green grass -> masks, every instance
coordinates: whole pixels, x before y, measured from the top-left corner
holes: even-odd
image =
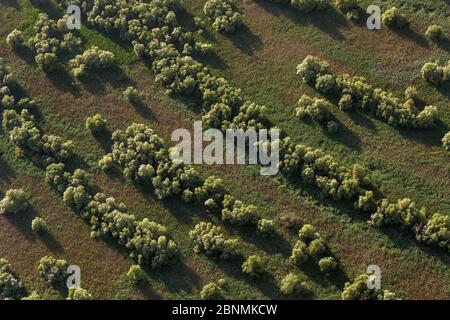
[[[223,277],[227,279],[226,298],[281,298],[276,284],[289,272],[296,271],[310,281],[313,288],[312,298],[321,299],[339,298],[344,280],[364,271],[369,264],[379,264],[383,271],[383,286],[407,298],[448,298],[450,275],[447,255],[419,246],[405,233],[394,230],[378,230],[368,226],[365,219],[346,207],[316,196],[315,189],[286,187],[287,181],[260,177],[256,167],[196,167],[204,175],[215,174],[223,178],[231,193],[247,202],[257,204],[261,217],[277,219],[291,213],[302,221],[314,224],[327,239],[333,252],[341,262],[343,272],[335,278],[325,280],[314,267],[297,268],[287,263],[296,230],[277,229],[280,236],[276,241],[262,239],[250,230],[223,226],[227,235],[243,239],[238,251],[245,255],[259,253],[266,259],[271,276],[260,281],[249,280],[240,273],[241,260],[222,263],[192,253],[192,245],[187,236],[189,230],[199,221],[210,220],[221,225],[217,218],[206,215],[200,208],[187,206],[177,201],[158,201],[151,192],[141,190],[118,175],[107,176],[100,173],[95,164],[108,149],[108,141],[94,139],[85,128],[84,122],[87,116],[100,112],[108,119],[111,129],[124,128],[133,122],[150,123],[167,141],[172,130],[181,127],[189,128],[198,115],[181,101],[162,95],[163,89],[155,84],[153,74],[141,63],[136,61],[129,47],[94,30],[83,28],[81,33],[86,43],[114,52],[124,72],[120,77],[113,73],[99,74],[96,79],[70,86],[61,79],[47,79],[43,73],[14,54],[4,45],[4,39],[15,24],[0,26],[0,52],[18,74],[25,88],[39,103],[39,122],[44,130],[75,141],[79,165],[96,175],[96,183],[102,190],[128,205],[129,211],[139,218],[147,217],[165,225],[180,248],[181,258],[173,265],[150,273],[149,285],[135,289],[125,277],[124,269],[130,261],[122,265],[119,273],[110,257],[100,257],[93,248],[107,244],[89,239],[86,225],[77,218],[72,217],[80,229],[80,238],[66,240],[63,247],[70,262],[97,260],[100,276],[95,280],[95,269],[91,268],[86,283],[88,289],[102,288],[107,294],[98,289],[95,296],[106,298],[195,299],[202,285]],[[351,118],[336,112],[336,116],[353,132],[337,139],[330,138],[318,127],[297,122],[291,115],[296,99],[304,92],[315,93],[299,83],[294,71],[297,59],[311,49],[332,60],[335,69],[366,75],[371,82],[389,88],[393,75],[385,71],[374,77],[369,65],[376,65],[383,59],[375,57],[368,58],[366,65],[363,53],[329,37],[322,29],[312,26],[302,27],[281,15],[277,17],[269,13],[263,27],[246,18],[247,32],[228,37],[214,36],[218,54],[224,65],[213,70],[243,88],[246,96],[268,106],[270,119],[298,141],[321,147],[333,154],[343,163],[363,163],[373,170],[374,178],[391,198],[407,194],[423,205],[448,212],[449,204],[444,192],[448,186],[449,158],[437,144],[428,145],[437,139],[431,134],[429,140],[419,143],[380,122],[362,115],[362,124],[354,124]],[[32,165],[28,160],[15,157],[12,146],[0,132],[1,160],[8,164],[17,175],[30,176],[42,179],[42,170]],[[28,256],[16,253],[11,263],[19,267],[18,273],[30,286],[55,297],[59,295],[35,278],[35,268],[22,264]],[[53,198],[60,210],[37,206],[39,213],[51,217],[60,214],[65,218],[52,220],[52,227],[62,233],[68,226],[69,210],[63,208],[59,198],[42,185],[42,192]],[[254,46],[253,52],[231,40],[235,37],[239,39],[265,40],[280,39],[281,45],[293,40],[293,46],[280,52],[269,42],[269,53],[250,41],[243,43]],[[144,108],[134,108],[121,98],[122,89],[131,82],[145,95]],[[30,6],[28,1],[19,1],[21,8],[19,25],[28,31],[39,10]],[[449,105],[437,91],[422,85],[421,94],[444,107]],[[418,171],[403,164],[403,158],[412,153],[408,166],[419,162],[422,166]],[[18,17],[15,9],[0,10],[0,17]],[[423,173],[427,166],[447,175],[437,177]],[[399,149],[398,154],[376,149],[375,144]],[[113,281],[106,277],[108,268],[116,270]],[[203,1],[195,1],[192,8],[198,13]],[[425,161],[415,158],[422,153],[432,153]],[[351,147],[353,137],[361,142],[359,148]],[[441,111],[444,121],[448,126],[448,112]],[[79,252],[74,249],[80,243],[86,250]],[[365,30],[359,29],[357,39],[363,38]],[[108,243],[110,252],[122,252]],[[0,256],[7,252],[0,246]],[[368,122],[373,130],[365,127]]]

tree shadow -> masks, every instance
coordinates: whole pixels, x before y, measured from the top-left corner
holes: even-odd
[[[213,68],[218,69],[224,70],[228,67],[224,60],[214,52],[206,55],[194,54],[192,55],[197,61],[205,65],[207,65]]]
[[[158,122],[156,117],[154,113],[151,108],[150,108],[141,100],[134,102],[130,102],[133,107],[138,114],[147,120],[157,123]]]
[[[8,183],[9,182],[13,179],[17,177],[16,176],[15,172],[4,159],[1,158],[1,154],[0,156],[0,180],[2,180]]]
[[[196,292],[200,290],[200,286],[201,280],[198,274],[193,270],[187,266],[183,260],[177,260],[172,264],[163,268],[156,269],[144,268],[147,274],[150,278],[155,279],[164,283],[166,289],[170,292],[175,293],[192,292]]]
[[[450,99],[450,81],[446,81],[448,82],[444,83],[438,87],[436,89],[443,95],[449,99]]]
[[[430,129],[415,129],[413,130],[405,128],[399,128],[398,130],[401,135],[409,140],[413,141],[416,143],[421,144],[425,146],[431,146],[442,147],[442,138],[450,129],[446,124],[439,119],[435,120],[435,121],[435,127]]]
[[[34,208],[30,206],[30,208],[16,214],[9,214],[5,215],[5,216],[10,224],[12,226],[21,234],[28,240],[34,242],[36,239],[36,234],[32,231],[31,226],[32,221],[37,215],[37,214]]]
[[[39,233],[39,238],[44,244],[51,252],[60,254],[64,253],[64,249],[60,243],[54,237],[50,232],[46,231],[40,234]]]
[[[414,42],[418,45],[424,48],[430,48],[429,43],[426,38],[422,35],[418,33],[410,27],[409,26],[401,29],[395,28],[390,28],[390,30],[397,34],[399,36],[407,39]]]
[[[349,26],[347,19],[339,12],[335,8],[331,6],[324,10],[316,12],[302,13],[291,7],[287,4],[276,4],[270,3],[264,0],[256,0],[257,3],[268,12],[276,16],[285,16],[294,23],[299,26],[305,26],[310,25],[314,26],[331,37],[333,39],[339,41],[345,40],[345,38],[339,29]]]
[[[163,299],[162,296],[155,292],[150,286],[150,285],[144,282],[139,282],[141,283],[136,284],[136,287],[142,295],[146,300],[161,300]]]
[[[1,0],[0,3],[13,8],[17,10],[20,10],[21,6],[20,5],[17,1],[18,0]]]
[[[54,73],[46,73],[47,78],[48,78],[53,85],[54,86],[59,90],[65,92],[69,92],[74,96],[79,96],[80,92],[79,89],[74,80],[70,74],[65,68],[61,68],[58,72]]]
[[[112,134],[111,130],[107,128],[107,129],[101,132],[95,133],[93,133],[93,135],[94,139],[98,142],[106,153],[110,153],[112,150]]]
[[[83,77],[79,79],[85,88],[87,90],[93,94],[106,93],[106,84],[109,84],[115,89],[126,87],[134,84],[130,77],[126,74],[120,66],[116,65],[107,69],[101,70],[97,69],[93,70],[89,70],[87,74]]]
[[[437,43],[437,46],[441,49],[448,52],[450,51],[450,39],[446,37],[445,37]]]
[[[55,5],[51,2],[50,1],[30,0],[31,4],[36,8],[40,10],[48,15],[50,19],[58,19],[62,17],[63,15],[63,9]]]
[[[263,237],[259,234],[255,232],[255,226],[248,226],[246,227],[238,227],[240,228],[233,227],[233,230],[238,232],[239,236],[244,240],[249,243],[253,244],[261,250],[269,254],[281,254],[286,257],[291,254],[291,244],[281,235],[277,233],[266,237]]]
[[[361,126],[370,131],[373,133],[375,133],[378,131],[374,123],[367,115],[363,113],[359,110],[354,110],[346,113],[351,119],[355,124]]]
[[[262,42],[260,38],[256,35],[245,25],[241,25],[233,34],[227,34],[226,36],[233,44],[237,48],[247,55],[252,56],[254,52],[262,47]]]
[[[35,55],[33,51],[27,46],[21,46],[23,47],[15,48],[13,49],[14,53],[22,60],[27,64],[32,66],[36,66],[35,59]]]

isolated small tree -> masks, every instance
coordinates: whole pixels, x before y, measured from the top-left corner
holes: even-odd
[[[443,80],[444,76],[444,71],[442,67],[438,64],[434,62],[429,62],[424,65],[421,70],[421,74],[423,79],[428,82],[432,84],[437,86],[440,85]]]
[[[147,280],[148,277],[147,276],[143,269],[142,269],[140,265],[132,265],[129,270],[127,274],[128,277],[135,283],[143,282]]]
[[[37,217],[32,220],[32,222],[31,227],[33,232],[38,233],[42,233],[46,231],[47,231],[47,225],[44,219],[39,217]]]
[[[22,32],[16,29],[15,29],[7,36],[6,40],[7,44],[13,48],[18,48],[23,46],[24,44],[24,38]]]
[[[205,285],[203,287],[199,295],[202,300],[218,300],[223,299],[223,291],[222,287],[224,283],[224,280],[219,280],[218,284],[212,282]]]
[[[129,86],[124,90],[123,95],[130,103],[138,103],[141,99],[141,95],[139,91],[135,88],[131,86]]]
[[[388,26],[388,27],[397,28],[402,28],[406,27],[409,23],[405,16],[401,13],[399,9],[395,7],[391,7],[382,14],[382,23]]]
[[[319,265],[320,271],[325,274],[328,274],[336,270],[337,268],[337,263],[333,257],[323,257],[325,258],[321,258],[318,263]]]
[[[65,280],[68,276],[67,272],[68,264],[66,260],[62,259],[57,259],[53,257],[49,256],[44,256],[40,261],[38,267],[38,271],[39,275],[43,277],[46,281],[53,284],[61,282]]]
[[[257,277],[261,276],[264,272],[265,270],[265,266],[261,257],[257,255],[252,255],[248,257],[248,259],[243,263],[242,267],[242,271],[252,277]]]
[[[442,40],[443,38],[443,30],[441,26],[437,25],[431,25],[426,31],[425,36],[430,40],[434,42],[438,42]]]
[[[307,283],[302,281],[300,277],[294,273],[290,273],[285,277],[281,280],[280,286],[280,290],[282,294],[289,296],[290,295],[307,293],[309,291],[309,287]]]
[[[264,219],[260,219],[259,221],[258,219],[257,228],[258,232],[262,235],[270,237],[271,236],[275,233],[275,224],[273,220]]]
[[[99,160],[99,162],[98,164],[102,171],[106,172],[107,171],[111,170],[114,166],[114,162],[112,156],[108,154],[108,155],[103,156],[103,158]]]
[[[405,90],[405,97],[407,100],[411,99],[415,102],[417,102],[419,99],[420,98],[416,87],[412,86],[408,86]]]

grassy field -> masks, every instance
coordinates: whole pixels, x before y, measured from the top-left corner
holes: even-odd
[[[226,278],[226,298],[281,298],[277,283],[289,272],[296,271],[310,282],[313,290],[312,298],[319,299],[339,298],[344,282],[363,272],[369,264],[379,264],[383,273],[383,286],[405,298],[448,299],[450,295],[449,257],[442,252],[419,245],[406,233],[388,229],[378,230],[366,225],[367,218],[346,207],[318,197],[314,190],[289,185],[281,179],[260,177],[255,167],[198,167],[203,175],[219,175],[234,195],[258,206],[261,216],[278,220],[287,215],[315,225],[326,238],[342,267],[336,278],[324,279],[315,267],[297,268],[287,262],[295,237],[296,230],[279,227],[276,241],[262,239],[251,230],[223,226],[227,233],[243,240],[239,250],[245,256],[257,252],[267,260],[270,275],[262,281],[250,280],[240,272],[242,260],[216,263],[202,255],[193,254],[188,232],[199,221],[210,220],[222,224],[201,210],[172,200],[160,201],[152,194],[123,179],[120,174],[106,176],[97,167],[97,162],[110,148],[110,139],[95,140],[85,128],[85,117],[100,113],[108,119],[112,130],[125,128],[133,122],[147,123],[167,140],[175,128],[191,128],[191,122],[199,117],[192,107],[175,98],[166,97],[146,65],[138,60],[127,45],[95,30],[84,27],[81,33],[86,47],[93,45],[114,52],[123,72],[105,72],[86,82],[78,83],[64,76],[48,77],[37,68],[30,56],[14,53],[4,42],[11,29],[18,28],[29,35],[38,13],[45,10],[56,17],[55,9],[35,6],[27,0],[1,1],[0,54],[13,69],[27,93],[39,102],[39,122],[44,130],[75,141],[79,165],[94,174],[98,187],[128,205],[130,212],[141,218],[148,217],[168,227],[169,233],[180,247],[181,258],[172,265],[149,273],[149,284],[136,289],[125,276],[131,263],[123,251],[107,241],[90,239],[88,226],[72,214],[42,180],[43,172],[26,159],[17,158],[7,137],[0,130],[0,193],[14,186],[23,186],[33,194],[33,211],[20,217],[0,218],[0,256],[8,259],[27,286],[50,298],[60,298],[64,295],[46,285],[37,275],[36,266],[41,257],[48,254],[60,256],[81,267],[83,285],[99,298],[194,299],[204,283]],[[413,31],[407,36],[386,30],[370,32],[362,26],[350,24],[334,11],[305,17],[284,6],[261,1],[245,2],[245,27],[232,36],[220,36],[209,30],[209,38],[216,47],[216,56],[206,61],[214,71],[242,89],[246,97],[266,106],[271,121],[285,131],[296,141],[322,148],[333,155],[342,163],[361,163],[368,167],[381,191],[390,198],[409,197],[436,212],[450,213],[450,164],[448,154],[441,148],[440,139],[450,126],[449,93],[439,91],[422,82],[419,71],[423,63],[436,58],[449,59],[448,49],[428,45],[421,36],[429,21],[441,20],[449,32],[449,25],[444,18],[450,7],[440,1],[430,1],[429,12],[408,7],[408,12],[413,18]],[[338,137],[330,137],[319,125],[302,123],[291,116],[297,100],[304,93],[318,95],[295,75],[295,67],[309,53],[331,62],[334,72],[365,76],[371,83],[399,94],[410,84],[417,85],[421,96],[438,106],[441,123],[431,131],[411,131],[395,129],[363,113],[344,114],[336,109],[333,113],[342,125]],[[185,10],[179,13],[185,27],[192,25],[193,16],[200,16],[204,1],[183,2]],[[131,83],[145,95],[143,104],[134,108],[122,98],[122,90]],[[50,224],[49,238],[40,238],[31,233],[30,222],[35,215],[43,216]]]

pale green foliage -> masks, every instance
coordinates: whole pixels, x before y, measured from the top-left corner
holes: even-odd
[[[238,239],[226,239],[223,234],[221,228],[210,223],[202,222],[193,227],[195,228],[189,232],[189,235],[194,244],[194,251],[197,253],[205,252],[204,253],[209,256],[223,259],[227,259],[235,255],[236,251],[236,247],[238,243]]]
[[[106,132],[108,124],[107,120],[103,118],[100,114],[95,114],[95,115],[86,119],[86,128],[93,134],[97,134],[102,132]]]
[[[140,265],[132,265],[129,270],[127,274],[127,275],[133,282],[137,283],[142,282],[147,280],[148,278],[146,274]]]
[[[300,276],[297,275],[293,273],[290,273],[281,280],[280,287],[280,292],[283,294],[288,296],[293,295],[300,294],[304,294],[308,293],[309,289],[309,285],[305,282],[301,280]]]
[[[298,11],[308,13],[317,10],[322,10],[326,8],[329,3],[329,0],[290,0],[291,6],[298,10]]]
[[[317,78],[321,75],[326,75],[331,73],[330,65],[327,63],[322,61],[315,57],[308,55],[303,61],[302,63],[298,65],[296,69],[297,73],[304,81],[310,85],[315,85]]]
[[[434,42],[438,42],[442,40],[443,38],[443,30],[441,26],[437,25],[430,25],[426,31],[425,36],[430,40]]]
[[[205,15],[211,19],[213,28],[216,32],[230,33],[234,32],[242,23],[242,17],[238,9],[237,4],[234,0],[209,0],[205,3],[203,11]]]
[[[114,166],[114,162],[111,156],[112,155],[106,155],[101,158],[103,159],[100,159],[98,164],[102,171],[106,172],[107,171],[111,170]]]
[[[38,267],[38,271],[39,275],[43,277],[46,281],[53,284],[65,281],[68,275],[67,272],[68,264],[66,260],[62,259],[57,259],[53,257],[49,256],[44,256],[40,261]]]
[[[323,99],[315,98],[313,99],[306,95],[302,95],[298,102],[298,106],[295,110],[295,114],[298,118],[302,119],[307,116],[308,116],[315,120],[320,122],[327,121],[330,117],[329,108],[331,107],[330,103]]]
[[[442,139],[443,147],[448,151],[450,151],[450,131],[446,133]]]
[[[123,95],[129,102],[133,103],[137,103],[140,101],[141,97],[140,92],[135,88],[131,86],[129,86],[124,90]]]
[[[319,260],[318,264],[321,272],[325,274],[331,273],[337,269],[337,263],[333,257],[324,257]]]
[[[397,28],[403,28],[407,26],[409,24],[406,18],[400,11],[400,10],[395,7],[391,7],[382,14],[382,23],[390,27]]]
[[[223,298],[223,291],[222,287],[224,283],[224,280],[219,280],[219,283],[217,284],[213,282],[207,284],[203,286],[202,290],[201,290],[199,295],[201,300],[218,300]]]
[[[306,225],[303,225],[298,234],[300,239],[301,240],[307,243],[308,243],[316,239],[320,238],[320,235],[313,226],[309,224],[304,224]]]
[[[5,196],[0,202],[0,214],[15,214],[27,210],[30,206],[30,202],[29,202],[31,198],[30,194],[26,192],[22,189],[11,189],[6,192]]]
[[[69,62],[73,75],[78,78],[85,76],[89,71],[93,70],[106,69],[111,67],[115,65],[115,58],[114,54],[108,51],[101,50],[97,47],[94,46],[89,49],[78,55],[73,59]]]
[[[346,283],[343,291],[341,296],[343,300],[396,300],[395,294],[387,290],[378,289],[369,289],[367,283],[368,281],[371,282],[370,276],[366,274],[362,274],[357,276],[352,283],[348,282]]]
[[[297,265],[300,265],[304,263],[309,260],[309,252],[308,247],[303,241],[299,240],[297,240],[292,250],[292,253],[289,259],[292,262]]]
[[[260,219],[257,223],[257,229],[259,233],[266,236],[270,236],[274,234],[275,232],[275,224],[273,220],[264,219]]]
[[[70,288],[69,287],[67,300],[93,300],[93,296],[85,289],[81,288]]]
[[[16,29],[15,29],[7,36],[6,40],[7,44],[13,48],[18,48],[23,46],[24,44],[24,38],[22,32]]]
[[[249,275],[253,277],[258,277],[262,275],[265,271],[265,265],[261,257],[257,255],[252,255],[248,257],[248,259],[243,263],[242,268],[242,270],[244,273]]]
[[[31,227],[33,232],[40,233],[47,231],[47,225],[46,221],[43,218],[37,217],[32,220],[32,222]]]

